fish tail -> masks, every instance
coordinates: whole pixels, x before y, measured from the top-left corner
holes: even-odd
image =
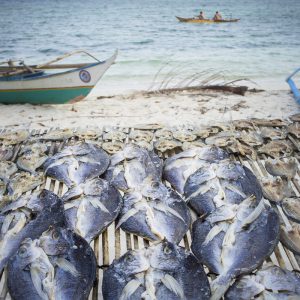
[[[211,284],[211,296],[210,300],[218,300],[222,298],[230,286],[234,279],[233,280],[233,276],[229,276],[231,275],[227,273],[226,274],[222,274],[217,277]]]

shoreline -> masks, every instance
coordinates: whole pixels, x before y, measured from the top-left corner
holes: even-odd
[[[295,101],[289,90],[277,90],[258,92],[248,92],[243,96],[221,92],[206,90],[189,90],[164,94],[157,93],[149,94],[142,92],[129,93],[112,96],[91,95],[79,103],[60,105],[40,105],[22,104],[8,105],[0,104],[1,127],[12,129],[24,128],[31,129],[45,129],[55,127],[63,128],[90,127],[134,127],[142,125],[151,125],[174,128],[195,127],[209,126],[218,123],[222,123],[240,119],[261,118],[271,119],[280,118],[285,119],[289,116],[300,112],[299,106]]]

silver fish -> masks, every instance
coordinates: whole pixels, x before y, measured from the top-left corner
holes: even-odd
[[[246,167],[238,163],[227,161],[225,160],[202,167],[189,176],[185,184],[184,191],[185,199],[192,208],[200,215],[206,215],[212,212],[217,208],[223,205],[230,204],[238,204],[251,195],[255,195],[258,203],[262,197],[262,191],[258,182],[254,174]]]
[[[201,167],[209,164],[210,163],[218,161],[229,158],[229,155],[223,150],[219,148],[212,146],[207,146],[205,147],[193,148],[179,153],[166,159],[164,165],[163,177],[180,193],[183,194],[184,190],[184,186],[186,181],[188,177]]]
[[[105,230],[116,218],[121,210],[122,202],[121,196],[117,190],[106,181],[98,178],[86,182],[69,190],[62,198],[65,202],[65,213],[68,226],[84,238],[89,242],[95,238]]]
[[[202,262],[214,273],[220,274],[211,284],[213,300],[220,299],[225,293],[236,277],[253,271],[272,253],[278,242],[279,236],[279,217],[274,209],[264,204],[263,200],[257,205],[254,197],[250,197],[237,206],[222,206],[206,218],[204,222],[200,219],[193,223],[192,240],[192,251],[198,258]]]
[[[285,161],[280,159],[276,159],[272,160],[273,159],[268,159],[265,163],[265,167],[266,169],[271,175],[276,176],[284,176],[290,179],[291,179],[296,175],[297,169],[297,162],[296,158],[292,157],[290,158],[289,158]]]
[[[209,299],[210,295],[210,290],[208,281],[202,266],[189,251],[165,241],[165,242],[143,249],[136,251],[129,251],[117,260],[114,260],[110,266],[104,273],[102,290],[104,300],[125,299],[184,299],[188,300],[205,299]]]
[[[244,276],[239,279],[231,286],[226,294],[225,300],[251,299],[255,298],[260,295],[264,295],[263,299],[296,299],[300,298],[300,278],[299,273],[286,270],[279,267],[271,264],[267,264],[257,271],[256,275],[250,275]]]

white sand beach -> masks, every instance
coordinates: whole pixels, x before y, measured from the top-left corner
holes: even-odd
[[[149,95],[142,92],[136,92],[132,94],[103,97],[98,98],[95,94],[78,103],[63,105],[33,105],[29,104],[9,105],[0,104],[0,126],[12,129],[23,127],[30,129],[45,129],[53,127],[96,127],[110,126],[133,127],[150,124],[171,127],[195,126],[199,127],[238,119],[259,118],[286,118],[290,115],[300,112],[299,106],[294,100],[291,93],[287,90],[279,90],[265,91],[256,93],[248,92],[243,96],[221,92],[203,90],[199,91],[183,91],[164,94],[155,94]]]

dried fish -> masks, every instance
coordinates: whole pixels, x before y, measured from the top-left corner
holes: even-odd
[[[5,161],[10,160],[13,156],[13,149],[11,148],[5,147],[7,148],[1,148],[0,151],[0,161]]]
[[[91,129],[93,128],[78,128],[75,133],[73,134],[81,140],[86,141],[95,140],[100,137],[101,137],[102,133],[102,130],[99,128]]]
[[[227,150],[231,153],[240,154],[238,155],[249,157],[253,160],[256,160],[257,158],[257,154],[253,147],[241,143],[237,140],[236,140],[226,147],[226,151]]]
[[[205,147],[206,145],[206,144],[198,140],[190,142],[184,142],[182,145],[182,147],[183,151],[194,148]]]
[[[286,131],[282,129],[273,128],[267,127],[262,127],[258,129],[258,130],[262,137],[268,139],[266,138],[273,140],[278,140],[285,139],[287,135]]]
[[[185,199],[192,208],[201,216],[210,214],[218,207],[229,204],[238,204],[251,195],[255,195],[257,201],[260,201],[262,197],[262,192],[259,184],[254,174],[246,167],[238,163],[227,161],[220,161],[220,162],[201,167],[195,172],[188,177],[184,187],[184,191]]]
[[[295,222],[300,223],[300,199],[295,197],[296,198],[286,198],[282,201],[281,205],[284,212],[287,216],[290,219]]]
[[[160,129],[155,132],[155,137],[159,139],[168,139],[172,140],[173,138],[173,134],[171,130],[164,129]]]
[[[66,129],[57,129],[51,130],[46,133],[38,138],[38,139],[42,140],[51,141],[64,141],[74,136],[74,131],[68,128],[64,128]]]
[[[153,133],[151,131],[135,130],[133,131],[131,131],[129,135],[129,138],[134,140],[137,141],[143,141],[148,143],[151,142],[151,141],[153,137]]]
[[[122,142],[126,139],[126,134],[124,132],[116,130],[112,130],[112,131],[107,132],[103,134],[103,140],[119,141]]]
[[[181,147],[182,144],[180,142],[173,140],[164,139],[160,139],[156,141],[155,140],[154,147],[155,149],[163,153],[164,152],[175,149]]]
[[[300,123],[296,122],[298,123],[295,123],[288,125],[287,129],[288,133],[292,134],[293,135],[297,138],[300,138]]]
[[[192,300],[197,299],[208,300],[210,297],[210,289],[208,280],[202,266],[190,252],[180,247],[165,241],[165,242],[143,249],[134,251],[130,250],[117,260],[114,260],[110,266],[104,273],[102,290],[104,300],[127,299],[181,299]]]
[[[18,171],[16,164],[10,161],[0,161],[0,179],[7,183],[10,177]]]
[[[294,253],[298,255],[300,255],[300,225],[295,223],[294,222],[291,226],[287,226],[281,225],[280,230],[280,240],[284,246],[290,250]]]
[[[282,127],[287,125],[287,122],[283,120],[279,119],[256,119],[255,118],[251,119],[251,121],[254,125],[258,126],[273,127]]]
[[[299,113],[297,114],[296,114],[289,116],[289,119],[294,122],[300,122],[300,113]]]
[[[110,154],[114,154],[122,150],[124,146],[125,145],[121,142],[115,141],[111,142],[103,142],[102,147],[104,150]]]
[[[239,137],[241,137],[241,133],[239,132],[227,131],[223,131],[225,132],[220,132],[217,134],[213,136],[209,137],[205,139],[205,143],[208,145],[214,145],[217,147],[225,147],[230,145],[234,143],[235,140]]]
[[[29,138],[30,134],[27,130],[20,130],[16,131],[7,131],[0,133],[0,143],[1,143],[5,145],[13,145],[18,144],[25,141]]]
[[[276,176],[284,176],[288,178],[288,179],[292,179],[296,174],[297,170],[297,159],[293,157],[291,157],[286,160],[278,159],[268,159],[265,163],[265,167],[266,169],[271,175]]]
[[[247,129],[253,130],[253,124],[251,120],[236,120],[232,122],[234,128],[238,130],[242,130]]]
[[[253,131],[249,131],[244,133],[244,132],[239,136],[237,136],[237,140],[238,138],[239,140],[247,145],[254,147],[254,146],[258,146],[263,144],[263,138],[257,132]]]
[[[192,240],[192,250],[199,260],[205,264],[212,272],[220,275],[211,283],[212,295],[211,300],[221,299],[236,277],[253,271],[272,253],[278,242],[279,234],[279,217],[274,209],[264,204],[263,199],[258,206],[254,197],[250,197],[236,206],[222,206],[206,218],[204,222],[200,219],[193,223]]]
[[[181,142],[189,142],[193,141],[198,137],[193,132],[186,130],[179,130],[174,132],[173,133],[173,137]]]
[[[223,150],[219,148],[212,146],[207,146],[205,147],[197,148],[193,148],[172,156],[165,160],[164,169],[164,177],[179,193],[183,194],[184,188],[185,183],[188,177],[201,167],[206,165],[206,166],[210,163],[226,159],[230,156]]]
[[[268,143],[257,149],[259,153],[264,153],[274,158],[280,157],[282,155],[288,156],[292,155],[293,151],[293,149],[291,145],[285,141],[283,141],[275,140]]]
[[[259,179],[261,184],[263,194],[265,198],[276,203],[281,201],[285,198],[289,196],[290,196],[291,192],[290,187],[287,180],[283,178],[277,177],[271,178],[267,177],[263,177]]]

